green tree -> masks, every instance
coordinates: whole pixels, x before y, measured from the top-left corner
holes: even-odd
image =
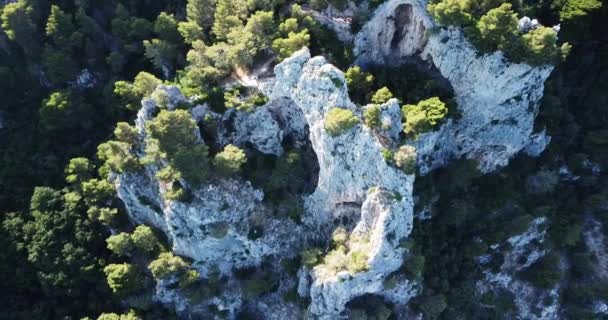
[[[359,118],[353,114],[351,110],[336,107],[329,110],[325,118],[324,126],[327,131],[333,136],[337,136],[343,133],[349,129],[355,126],[359,123]]]
[[[560,49],[557,45],[557,33],[551,28],[542,26],[535,29],[531,30],[522,37],[524,56],[526,62],[532,65],[541,65],[556,62],[561,55]]]
[[[143,320],[143,318],[139,317],[134,311],[130,311],[129,313],[120,315],[115,313],[104,313],[100,315],[97,319],[98,320]],[[81,319],[84,320],[86,319]]]
[[[156,68],[164,73],[166,78],[169,76],[170,72],[174,67],[174,62],[177,58],[178,53],[176,45],[168,41],[163,40],[159,39],[152,39],[150,40],[145,40],[143,41],[145,51],[144,52],[146,58],[150,59],[152,63]]]
[[[126,295],[137,291],[143,287],[143,277],[134,265],[126,263],[120,264],[109,264],[104,269],[107,279],[108,284],[115,294]]]
[[[159,255],[157,259],[153,261],[149,264],[149,268],[152,273],[153,277],[158,280],[167,278],[171,276],[180,274],[184,272],[188,269],[188,265],[182,258],[178,256],[174,256],[172,252],[164,252]]]
[[[111,236],[106,239],[107,247],[109,250],[120,256],[128,256],[134,247],[134,242],[129,234],[122,232]]]
[[[196,123],[186,110],[174,110],[176,111],[161,110],[157,117],[147,123],[146,130],[149,134],[151,138],[158,140],[160,149],[170,155],[175,155],[179,150],[190,147],[198,143],[195,133],[198,128]]]
[[[371,90],[374,82],[374,77],[371,73],[363,72],[359,66],[353,66],[348,69],[345,74],[346,81],[349,91],[349,95],[356,101],[363,104],[367,101],[366,97]]]
[[[81,205],[73,206],[66,203],[66,192],[44,187],[36,187],[31,198],[30,209],[32,219],[23,225],[23,246],[27,252],[28,261],[36,268],[36,275],[44,289],[56,297],[69,294],[86,295],[87,288],[98,286],[101,269],[99,257],[103,255],[97,250],[104,247],[101,241],[104,237],[100,229],[89,222]]]
[[[153,23],[145,19],[136,17],[132,17],[126,7],[119,3],[116,8],[114,17],[111,22],[112,34],[121,40],[127,52],[141,54],[141,42],[146,39],[149,39],[154,27]]]
[[[131,151],[131,146],[127,143],[111,140],[99,145],[97,151],[97,155],[100,160],[104,161],[104,166],[112,172],[121,173],[136,170],[140,168],[140,164],[139,160]]]
[[[201,183],[206,179],[208,164],[208,147],[203,143],[199,143],[194,131],[198,130],[198,126],[187,111],[183,110],[178,110],[172,111],[162,110],[156,118],[148,122],[146,130],[149,134],[149,138],[156,140],[160,151],[165,154],[170,163],[181,175],[188,182],[196,185]]]
[[[79,184],[92,178],[91,172],[94,170],[94,166],[91,164],[87,158],[79,157],[71,159],[68,165],[65,170],[66,177],[66,181],[70,184]]]
[[[364,113],[365,124],[370,128],[379,128],[381,125],[381,107],[378,105],[374,104],[369,106],[368,106]]]
[[[25,0],[19,0],[19,1],[8,3],[2,9],[1,19],[2,21],[2,28],[10,40],[17,42],[28,56],[36,56],[40,46],[39,36],[37,30],[34,8]]]
[[[402,109],[403,117],[406,119],[405,124],[404,132],[415,137],[422,133],[430,131],[447,115],[448,111],[444,103],[438,97],[434,97],[429,99],[421,101],[416,105],[405,105]]]
[[[280,61],[289,57],[294,53],[304,47],[309,45],[310,37],[307,29],[303,29],[302,31],[298,32],[290,32],[286,38],[280,38],[273,41],[273,48],[279,55]]]
[[[118,141],[126,143],[130,145],[136,145],[139,135],[136,128],[132,126],[125,122],[118,122],[114,131],[114,135]]]
[[[96,206],[92,206],[87,210],[87,214],[90,221],[98,221],[107,226],[113,225],[118,215],[118,211],[116,208],[100,207]]]
[[[114,195],[115,191],[114,186],[109,182],[105,180],[91,179],[82,183],[82,194],[84,198],[86,204],[90,206],[97,205],[105,205],[110,203]]]
[[[46,34],[53,42],[57,46],[64,48],[68,48],[75,45],[74,41],[83,36],[79,33],[75,35],[76,27],[72,21],[71,15],[65,13],[57,5],[51,5],[51,12],[46,25]]]
[[[186,11],[188,20],[193,22],[202,28],[210,28],[213,22],[214,15],[216,3],[216,0],[187,0]]]
[[[484,48],[490,51],[499,50],[507,51],[511,49],[512,44],[517,41],[518,23],[517,14],[513,11],[510,3],[505,3],[497,8],[492,9],[479,19],[476,26],[479,34],[480,41],[480,45]]]
[[[462,0],[445,0],[437,2],[432,2],[428,4],[428,11],[437,22],[442,25],[465,26],[473,23],[473,19],[470,6],[472,1]]]
[[[78,72],[78,69],[69,51],[63,50],[58,50],[48,45],[46,45],[42,53],[42,60],[46,68],[45,75],[52,84],[56,85],[60,85],[71,80],[74,80]]]
[[[556,7],[561,5],[560,16],[561,20],[566,22],[571,21],[575,21],[580,19],[586,16],[590,13],[598,9],[602,6],[602,2],[598,0],[565,0],[563,1],[555,1],[554,4]]]
[[[134,79],[133,84],[125,81],[117,81],[115,84],[114,92],[121,100],[125,105],[128,110],[135,111],[140,108],[140,102],[143,98],[151,95],[160,84],[163,82],[151,74],[146,72],[140,72]]]
[[[150,254],[155,253],[158,249],[160,244],[158,240],[154,234],[151,228],[145,225],[138,225],[132,234],[131,239],[135,247],[139,250],[145,253]]]
[[[86,121],[90,106],[84,102],[81,96],[73,95],[71,91],[60,91],[54,92],[47,99],[43,100],[41,107],[39,111],[41,122],[43,126],[46,130],[72,129],[82,125],[86,125]]]
[[[227,145],[222,152],[218,153],[213,160],[213,164],[220,174],[227,176],[235,175],[239,172],[242,166],[246,163],[247,159],[244,151],[241,149],[233,145]]]
[[[186,22],[179,22],[178,26],[178,30],[184,40],[185,43],[192,44],[194,41],[203,39],[204,35],[203,29],[196,23],[192,21],[188,21]]]
[[[247,2],[243,0],[218,0],[217,3],[214,15],[214,22],[211,30],[218,40],[225,40],[227,36],[233,28],[242,28],[243,24],[242,21],[246,19],[248,13]]]
[[[168,42],[174,44],[179,44],[181,41],[181,36],[178,30],[178,24],[173,15],[165,12],[161,12],[158,16],[154,24],[154,32],[158,35],[160,39]]]
[[[381,104],[386,103],[386,102],[394,97],[390,90],[386,87],[382,87],[373,95],[371,99],[371,103],[376,104]]]

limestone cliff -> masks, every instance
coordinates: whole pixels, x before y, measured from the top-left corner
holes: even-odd
[[[538,114],[539,102],[544,90],[544,84],[554,66],[533,67],[526,64],[517,64],[507,61],[501,52],[479,56],[474,47],[467,41],[459,28],[436,26],[426,11],[426,2],[421,0],[390,0],[376,10],[373,17],[355,38],[355,53],[360,64],[381,64],[394,65],[409,60],[418,59],[437,69],[452,85],[461,118],[449,120],[435,132],[424,134],[415,143],[418,151],[420,171],[423,175],[435,168],[447,164],[450,159],[465,157],[478,160],[480,169],[485,173],[507,164],[509,159],[522,150],[534,155],[540,154],[550,139],[542,132],[534,133],[534,120]]]
[[[297,284],[297,293],[311,300],[307,311],[311,318],[328,319],[345,319],[349,301],[371,293],[389,301],[398,309],[404,307],[420,288],[415,282],[395,273],[409,253],[403,244],[412,230],[414,201],[412,195],[415,176],[388,164],[381,153],[387,142],[393,144],[398,140],[402,121],[397,100],[392,100],[381,106],[381,120],[385,129],[374,132],[361,123],[336,136],[329,134],[324,124],[328,110],[337,107],[349,109],[361,120],[363,109],[353,104],[349,98],[344,74],[321,57],[312,57],[305,47],[275,67],[275,78],[260,88],[271,100],[251,113],[231,110],[221,115],[213,112],[204,104],[190,109],[193,118],[199,122],[208,117],[218,124],[216,143],[222,146],[231,143],[252,148],[264,154],[282,155],[284,143],[299,145],[310,143],[317,157],[320,169],[316,190],[305,198],[302,224],[273,216],[264,203],[265,193],[242,178],[226,180],[214,178],[201,187],[191,190],[192,199],[187,202],[166,200],[164,196],[167,187],[156,178],[157,166],[148,164],[142,171],[114,176],[116,186],[133,222],[154,225],[166,234],[176,253],[193,259],[193,265],[205,278],[213,267],[219,267],[226,280],[226,286],[220,296],[192,304],[168,283],[157,284],[157,300],[174,306],[180,313],[209,316],[206,306],[213,305],[233,319],[243,307],[266,319],[274,319],[281,314],[304,314],[297,305],[284,301],[283,295]],[[424,0],[391,0],[380,7],[355,40],[359,63],[393,64],[415,57],[433,66],[453,87],[461,118],[448,120],[436,130],[407,143],[417,148],[419,171],[423,174],[448,163],[451,159],[464,157],[478,160],[481,171],[488,172],[507,164],[510,158],[522,150],[534,154],[541,153],[549,139],[543,133],[533,134],[533,126],[543,89],[543,83],[552,70],[551,66],[536,68],[506,61],[501,53],[479,56],[457,28],[436,28],[426,12]],[[280,268],[281,259],[295,256],[304,248],[320,243],[327,246],[331,232],[338,226],[346,227],[349,239],[343,249],[347,258],[356,252],[363,254],[365,268],[355,271],[323,261],[312,269],[300,267],[297,281]],[[276,292],[257,298],[246,300],[234,273],[235,269],[258,266],[264,262],[269,263],[281,281]],[[136,122],[142,144],[136,152],[142,157],[145,146],[145,123],[151,119],[158,107],[153,100],[145,99]],[[168,92],[169,109],[174,108],[183,97],[177,88],[163,86],[158,89]],[[253,238],[259,227],[269,231]],[[384,287],[389,278],[397,281],[395,285]],[[202,139],[198,131],[192,133]]]

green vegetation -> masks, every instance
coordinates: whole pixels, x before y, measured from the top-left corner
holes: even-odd
[[[313,248],[311,249],[305,250],[300,253],[302,265],[312,268],[321,262],[322,251],[318,248]]]
[[[342,134],[349,129],[353,128],[355,126],[359,123],[359,118],[353,114],[354,113],[350,110],[336,107],[329,110],[326,115],[324,124],[327,131],[333,136],[337,136]]]
[[[381,127],[381,118],[380,120],[381,112],[381,108],[378,104],[374,104],[369,106],[368,106],[364,113],[365,124],[369,127],[373,129],[376,129]]]
[[[120,256],[127,256],[133,248],[133,243],[131,238],[129,234],[122,232],[111,236],[106,240],[108,249],[116,254]]]
[[[431,131],[440,121],[444,119],[448,112],[445,104],[437,97],[434,97],[427,100],[420,101],[417,105],[404,105],[402,108],[402,113],[405,120],[404,131],[407,134],[416,137],[420,134]]]
[[[386,103],[386,102],[394,97],[393,95],[387,87],[382,87],[372,96],[371,101],[372,104],[381,104]]]
[[[165,279],[172,276],[180,274],[184,272],[188,269],[188,265],[182,258],[178,256],[174,256],[172,252],[164,252],[159,255],[157,259],[151,262],[148,267],[152,274],[155,279]]]
[[[523,62],[533,65],[541,65],[554,63],[567,56],[570,50],[570,45],[566,43],[559,46],[557,42],[557,33],[552,28],[540,27],[524,33],[518,30],[518,15],[514,10],[512,4],[504,0],[482,1],[452,0],[432,1],[428,6],[428,10],[438,23],[445,25],[453,25],[463,27],[467,36],[477,47],[483,53],[492,52],[498,50],[503,51],[508,58],[515,62]],[[596,9],[597,5],[594,0],[582,6],[582,11],[566,9],[571,5],[578,6],[581,1],[571,0],[565,7],[566,12],[580,12]],[[570,13],[564,13],[566,17]]]
[[[113,292],[122,295],[134,292],[140,289],[142,284],[141,276],[138,272],[135,266],[127,263],[121,264],[110,264],[105,267],[104,271],[107,277],[108,284],[112,288]]]
[[[256,92],[224,90],[223,85],[231,74],[247,74],[262,62],[277,63],[305,45],[343,70],[353,102],[367,106],[377,91],[385,86],[407,108],[406,129],[412,137],[435,127],[455,110],[449,86],[408,64],[398,67],[354,66],[351,47],[340,42],[331,30],[317,23],[300,5],[278,0],[111,1],[52,1],[20,0],[0,4],[3,41],[0,56],[0,91],[4,100],[0,109],[0,244],[0,291],[5,302],[4,319],[171,319],[176,315],[146,301],[153,286],[146,265],[159,277],[177,276],[175,285],[191,300],[220,294],[219,275],[203,279],[184,259],[163,253],[161,241],[149,227],[128,225],[123,206],[114,195],[113,173],[139,174],[144,166],[165,160],[158,177],[169,186],[168,198],[187,199],[189,187],[205,182],[210,172],[209,156],[223,151],[210,134],[215,125],[213,117],[196,124],[186,110],[162,111],[155,115],[148,140],[143,142],[132,124],[143,98],[153,98],[161,108],[168,108],[163,90],[151,97],[160,84],[177,85],[195,104],[206,102],[220,114],[226,107],[250,112],[267,100]],[[479,297],[475,291],[480,255],[489,253],[491,268],[498,268],[506,248],[487,249],[527,229],[534,218],[545,216],[546,239],[542,247],[570,262],[571,268],[563,275],[555,254],[551,253],[519,274],[519,278],[543,289],[564,278],[565,283],[560,300],[565,318],[577,319],[593,318],[592,301],[607,299],[606,285],[594,278],[593,260],[581,239],[589,216],[606,224],[604,170],[608,165],[606,107],[606,6],[597,0],[511,1],[430,0],[429,8],[440,24],[463,26],[467,37],[484,53],[502,49],[511,61],[542,65],[572,54],[548,81],[537,125],[548,129],[552,142],[540,159],[519,158],[498,174],[481,176],[472,163],[458,163],[417,180],[416,191],[422,204],[429,204],[432,219],[416,222],[402,272],[422,279],[425,291],[411,305],[430,319],[496,319],[517,317],[512,294],[499,290]],[[247,148],[247,162],[237,151],[222,159],[265,193],[265,203],[276,217],[292,218],[298,224],[303,210],[302,195],[314,191],[315,153],[308,147],[296,150],[287,146],[283,157],[263,156]],[[542,167],[553,171],[565,164],[580,178],[575,181],[559,181],[550,192],[532,196],[525,193],[525,178]],[[366,259],[365,250],[348,250],[343,231],[335,233],[328,260],[338,270],[364,271]],[[243,280],[243,289],[251,299],[277,289],[277,283],[265,271]],[[525,15],[538,18],[544,25],[561,25],[559,40],[553,29],[541,27],[524,34],[518,31],[513,19]],[[357,305],[350,309],[353,317],[390,318],[389,306],[377,304],[368,308]],[[382,150],[386,160],[397,166],[408,169],[414,150]],[[322,250],[303,251],[301,263],[310,267],[324,262]],[[339,131],[359,123],[356,115],[343,113],[332,125]],[[364,114],[365,125],[380,127],[379,109],[372,105]],[[345,7],[346,1],[303,1],[312,8]],[[351,27],[356,30],[366,16],[358,12]],[[417,103],[434,97],[444,102],[421,106]],[[201,132],[210,148],[199,142],[197,131]],[[136,156],[145,143],[146,158]],[[435,203],[428,203],[436,191],[440,196]],[[373,0],[369,6],[376,7],[383,0]],[[331,79],[337,87],[344,84],[338,79]],[[378,96],[378,103],[386,101],[386,96]]]
[[[416,151],[415,147],[408,145],[401,146],[394,154],[393,157],[396,166],[402,169],[405,173],[411,174],[415,172],[416,164]]]
[[[153,146],[157,146],[157,148],[150,147],[147,151],[147,156],[151,159],[164,159],[168,161],[177,174],[177,176],[174,175],[174,180],[179,177],[194,185],[198,185],[205,181],[208,175],[209,160],[208,159],[208,147],[203,143],[198,143],[195,133],[198,128],[195,122],[187,111],[183,110],[168,111],[162,110],[157,117],[147,123],[146,129],[149,133],[148,144]]]
[[[353,66],[348,69],[345,73],[345,77],[346,79],[350,97],[355,101],[367,101],[369,93],[372,90],[374,82],[374,77],[371,73],[363,72],[359,66]]]
[[[245,153],[243,150],[233,145],[227,145],[222,152],[218,153],[215,157],[213,161],[214,168],[221,174],[225,176],[229,176],[237,174],[241,168],[247,161]]]

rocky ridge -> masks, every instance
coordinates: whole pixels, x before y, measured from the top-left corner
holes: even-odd
[[[409,299],[417,294],[417,285],[404,277],[391,289],[384,287],[385,281],[400,267],[408,251],[400,245],[411,232],[413,217],[413,177],[386,163],[381,151],[387,140],[395,144],[401,129],[401,117],[397,101],[393,100],[382,106],[382,120],[388,129],[378,135],[361,124],[338,136],[331,136],[324,128],[325,115],[333,107],[350,109],[361,119],[361,110],[350,101],[344,74],[321,57],[312,58],[308,50],[304,48],[275,67],[275,80],[260,88],[270,99],[268,104],[251,113],[231,111],[222,115],[216,114],[203,105],[191,109],[192,117],[199,121],[207,115],[223,124],[218,128],[220,144],[251,145],[261,153],[281,155],[283,138],[290,136],[296,144],[307,136],[317,156],[320,168],[318,184],[314,193],[306,198],[302,225],[272,217],[262,202],[264,194],[245,180],[213,180],[193,192],[193,201],[185,203],[163,199],[167,187],[156,179],[157,166],[147,165],[143,171],[115,176],[117,191],[134,222],[152,225],[166,233],[176,253],[192,258],[197,269],[206,277],[212,264],[230,278],[233,268],[256,266],[266,257],[292,257],[311,240],[326,240],[337,225],[347,225],[351,238],[366,239],[364,243],[350,240],[347,250],[367,249],[367,269],[360,272],[327,272],[323,265],[299,270],[298,293],[310,298],[309,315],[321,319],[339,319],[344,317],[348,301],[367,294],[379,295],[397,307],[406,305]],[[416,141],[409,142],[417,147],[419,170],[423,174],[448,163],[450,159],[464,157],[478,160],[481,171],[488,172],[507,164],[510,157],[523,150],[535,154],[541,153],[549,139],[543,133],[533,134],[533,125],[545,81],[553,67],[532,68],[526,65],[508,63],[500,53],[479,57],[457,28],[428,32],[435,27],[425,11],[424,1],[392,0],[380,7],[355,40],[359,62],[388,64],[414,57],[432,64],[454,87],[461,118],[448,120],[436,131],[424,134]],[[158,285],[157,300],[167,304],[173,304],[178,311],[189,314],[205,309],[188,303],[187,299],[161,281]],[[221,296],[205,302],[228,312],[231,319],[244,304],[238,285],[231,281],[232,286]],[[257,302],[257,309],[266,319],[272,319],[279,311],[297,307],[263,298]],[[158,108],[152,99],[143,101],[136,123],[143,143],[146,123]],[[249,232],[259,223],[272,231],[255,240],[248,237]],[[183,99],[179,90],[164,88],[172,99]],[[142,157],[144,148],[142,144],[137,152]],[[377,48],[373,52],[362,48]]]

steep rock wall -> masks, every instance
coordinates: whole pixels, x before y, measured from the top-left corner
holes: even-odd
[[[448,120],[436,131],[422,135],[415,143],[418,150],[420,172],[424,174],[448,163],[449,159],[465,157],[478,160],[480,169],[485,173],[506,165],[511,157],[523,150],[533,155],[538,155],[550,141],[544,132],[534,133],[533,128],[545,82],[554,66],[532,67],[526,64],[517,64],[507,61],[501,52],[479,56],[476,50],[465,38],[461,30],[453,27],[443,28],[434,25],[426,10],[426,0],[393,0],[387,2],[377,9],[373,17],[355,38],[355,53],[360,64],[396,64],[409,59],[420,59],[436,68],[452,85],[461,118]]]

